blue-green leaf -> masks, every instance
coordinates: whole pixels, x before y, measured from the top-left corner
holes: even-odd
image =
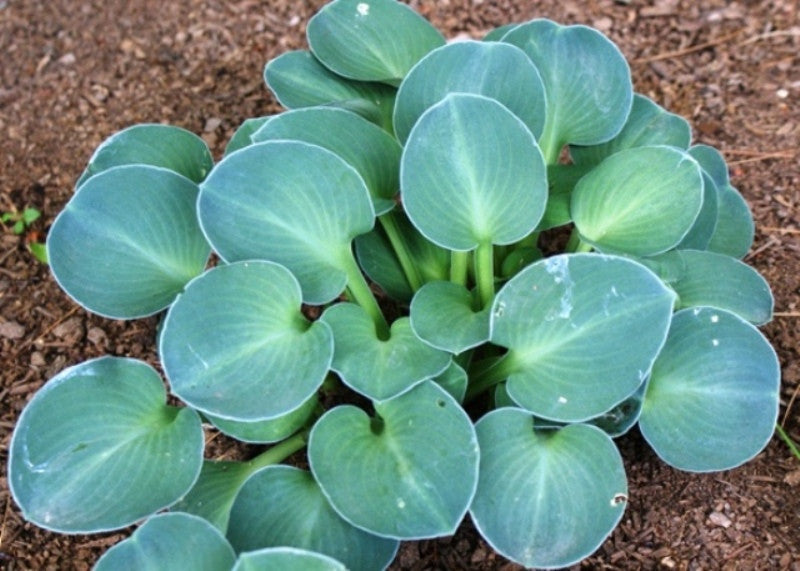
[[[345,110],[328,107],[316,107],[283,113],[273,118],[251,137],[255,143],[273,140],[296,140],[318,145],[334,153],[351,165],[361,175],[371,195],[376,214],[383,214],[395,206],[394,199],[399,190],[399,171],[401,148],[395,139],[385,131],[356,114]]]
[[[283,571],[347,571],[346,567],[336,560],[327,556],[310,551],[287,547],[275,547],[262,549],[240,554],[232,571],[263,571],[271,569]]]
[[[256,132],[268,121],[273,117],[265,116],[264,117],[250,118],[245,120],[237,129],[227,144],[225,150],[224,155],[226,156],[253,143],[251,136]]]
[[[272,262],[254,261],[218,266],[190,283],[168,312],[160,339],[161,360],[173,391],[181,399],[199,410],[227,419],[243,421],[265,420],[283,416],[302,406],[321,385],[329,369],[333,352],[332,335],[327,325],[319,322],[309,323],[301,313],[300,287],[288,270]]]
[[[507,390],[514,401],[537,416],[557,421],[576,422],[590,419],[605,412],[632,394],[644,381],[666,337],[675,295],[646,267],[624,258],[594,254],[569,254],[551,257],[533,264],[515,276],[499,291],[493,304],[490,327],[490,341],[509,349],[504,368],[509,372]]]
[[[408,6],[394,0],[336,0],[324,6],[309,22],[307,28],[307,38],[313,53],[324,65],[337,74],[354,80],[384,82],[395,86],[424,55],[445,43],[444,37],[430,23]]]
[[[398,547],[398,541],[377,537],[358,529],[343,520],[331,507],[313,477],[307,472],[293,467],[276,465],[265,468],[252,475],[241,489],[232,508],[227,536],[237,552],[250,551],[268,547],[286,546],[314,551],[336,559],[353,571],[371,571],[384,569],[394,557]]]
[[[690,249],[703,250],[707,248],[716,230],[717,223],[719,216],[719,191],[716,185],[708,174],[703,170],[703,203],[701,209],[690,230],[677,245],[675,249],[683,250]]]
[[[152,517],[136,530],[131,537],[119,543],[107,551],[98,561],[93,571],[114,571],[127,570],[148,571],[181,571],[190,569],[194,571],[228,571],[234,565],[236,556],[230,545],[221,533],[204,519],[184,513],[167,513]]]
[[[415,539],[453,534],[462,519],[472,498],[477,480],[478,448],[473,426],[466,414],[449,394],[433,382],[427,381],[393,399],[374,404],[376,415],[372,420],[361,410],[350,405],[340,406],[328,411],[311,430],[308,453],[312,471],[334,509],[353,525],[380,536],[402,539]]]
[[[718,217],[714,232],[708,245],[708,250],[737,258],[743,258],[749,251],[754,241],[754,223],[752,214],[747,203],[738,190],[731,186],[725,186],[719,191]]]
[[[520,47],[531,59],[539,71],[543,81],[547,98],[547,116],[540,144],[548,164],[556,163],[563,145],[595,145],[609,140],[618,134],[625,124],[632,105],[633,91],[629,67],[623,55],[612,42],[596,30],[585,26],[563,26],[543,18],[515,27],[503,37],[501,41]]]
[[[295,433],[306,424],[314,412],[318,404],[317,394],[313,394],[310,398],[299,407],[284,415],[271,419],[252,422],[244,422],[217,417],[207,413],[203,415],[218,429],[225,434],[243,442],[256,443],[271,443],[280,441]]]
[[[666,344],[653,367],[639,424],[643,436],[665,462],[682,470],[704,472],[732,469],[751,459],[765,447],[772,436],[778,413],[779,401],[780,370],[777,356],[769,343],[755,327],[732,314],[718,309],[697,307],[680,311],[675,314]]]
[[[763,277],[753,268],[734,258],[713,252],[686,250],[680,250],[666,253],[643,262],[654,270],[678,295],[677,308],[709,306],[729,311],[757,325],[764,324],[771,320],[774,302],[769,285]]]
[[[190,409],[167,406],[163,381],[148,364],[130,359],[102,357],[65,369],[45,385],[25,408],[19,420],[10,445],[9,486],[26,519],[45,529],[70,533],[90,533],[122,528],[175,502],[193,485],[202,464],[203,435],[198,414]]]
[[[534,136],[541,136],[545,115],[545,97],[543,84],[536,68],[521,50],[511,45],[491,42],[464,41],[446,45],[431,52],[414,67],[403,81],[397,94],[394,115],[394,127],[397,137],[405,142],[413,126],[425,111],[451,93],[459,92],[483,95],[500,102],[525,123]]]
[[[165,168],[183,176],[196,183],[201,183],[213,166],[213,159],[205,142],[195,134],[178,127],[160,124],[138,124],[119,131],[104,141],[95,151],[77,185],[79,187],[94,175],[117,166],[132,165],[146,165]]]
[[[702,208],[704,187],[702,172],[697,163],[685,152],[666,146],[628,148],[610,156],[578,181],[572,194],[571,209],[573,219],[582,239],[600,250],[643,256],[661,253],[675,247],[690,231]]]
[[[374,323],[360,306],[350,303],[339,303],[328,308],[320,320],[330,326],[334,340],[334,356],[331,368],[339,374],[344,382],[354,390],[374,400],[385,400],[404,392],[420,382],[437,376],[447,368],[451,359],[448,353],[434,348],[424,342],[415,335],[407,317],[398,318],[392,323],[389,339],[383,340],[378,338]]]
[[[353,168],[335,154],[318,146],[296,141],[270,141],[249,146],[228,156],[219,163],[201,186],[198,209],[202,229],[215,250],[227,262],[255,259],[264,259],[285,265],[301,283],[304,303],[325,304],[337,297],[346,287],[348,270],[354,263],[350,243],[354,237],[370,230],[374,224],[374,212],[368,191],[363,180]]]
[[[203,270],[209,255],[210,249],[199,227],[196,216],[197,185],[185,177],[163,168],[143,165],[131,165],[112,168],[94,176],[81,186],[56,219],[49,233],[47,244],[48,259],[56,281],[78,303],[92,312],[111,318],[127,319],[151,315],[167,307],[186,284]]]
[[[539,148],[527,127],[503,105],[480,95],[452,94],[423,114],[412,131],[403,154],[401,169],[401,184],[406,211],[413,224],[432,242],[452,250],[472,250],[481,243],[508,244],[523,238],[535,228],[544,213],[547,194],[546,170]]]
[[[489,309],[475,310],[475,300],[473,294],[460,285],[444,281],[428,282],[415,294],[410,307],[411,326],[420,339],[436,348],[456,354],[486,342],[489,337]]]
[[[689,123],[683,117],[670,113],[647,97],[639,94],[634,94],[632,108],[625,124],[620,132],[611,140],[598,145],[586,146],[570,145],[570,155],[576,164],[585,164],[596,165],[609,156],[624,149],[643,146],[664,145],[676,147],[684,150],[688,149],[691,141],[691,131]]]
[[[504,407],[485,416],[475,425],[481,449],[480,477],[476,494],[470,510],[473,521],[481,534],[497,552],[527,567],[560,568],[575,564],[595,551],[620,521],[627,501],[627,483],[621,457],[610,438],[596,427],[577,424],[558,429],[540,429],[524,410]]]

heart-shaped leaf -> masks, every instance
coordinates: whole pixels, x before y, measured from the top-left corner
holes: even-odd
[[[544,211],[547,194],[546,170],[539,148],[527,127],[500,103],[479,95],[451,94],[423,114],[410,134],[402,159],[401,184],[405,209],[413,224],[431,241],[450,250],[471,250],[482,244],[509,244],[520,240],[535,228]]]
[[[545,100],[544,87],[538,71],[524,52],[514,46],[490,42],[465,41],[446,45],[431,52],[414,67],[403,81],[398,91],[394,113],[394,129],[399,140],[405,142],[414,125],[423,113],[450,93],[458,92],[484,95],[501,103],[522,120],[536,137],[541,136],[545,115]]]
[[[215,528],[202,518],[182,513],[167,513],[152,517],[136,530],[131,537],[110,548],[98,561],[94,571],[142,570],[179,571],[189,569],[200,571],[221,571],[230,569],[235,563],[235,553],[223,535]]]
[[[347,569],[344,565],[334,559],[321,554],[295,548],[283,547],[277,547],[257,550],[241,554],[237,560],[232,571],[262,571],[272,569],[284,571],[346,571]]]
[[[20,417],[10,445],[9,487],[26,520],[46,529],[69,533],[92,533],[122,528],[173,503],[189,490],[197,477],[202,463],[203,435],[198,415],[190,409],[167,406],[163,381],[148,364],[130,359],[103,357],[64,370],[48,382],[27,405]]]
[[[377,417],[370,419],[362,410],[349,405],[337,407],[327,412],[312,429],[308,450],[311,468],[324,493],[336,511],[354,525],[378,535],[400,539],[415,539],[448,535],[453,533],[462,519],[473,496],[477,480],[478,448],[473,426],[465,412],[447,392],[430,380],[393,399],[374,404]]]
[[[355,265],[350,244],[354,237],[370,230],[374,224],[374,212],[367,188],[358,173],[340,157],[321,147],[296,141],[273,141],[251,145],[228,156],[217,165],[201,186],[198,209],[201,225],[209,241],[222,258],[228,262],[253,259],[265,259],[285,265],[300,282],[304,302],[312,304],[328,303],[342,292]]]
[[[192,488],[179,502],[172,506],[171,511],[187,513],[201,517],[206,520],[223,533],[226,533],[231,508],[240,488],[255,469],[247,463],[226,461],[204,461],[199,477]]]
[[[391,132],[391,123],[396,89],[387,85],[349,80],[332,72],[318,61],[311,52],[303,50],[287,52],[270,61],[266,66],[264,72],[265,83],[284,107],[292,109],[323,105],[339,106],[357,113]]]
[[[370,192],[376,214],[383,214],[395,206],[394,199],[399,190],[399,169],[401,148],[395,139],[385,131],[356,114],[345,110],[327,107],[317,107],[286,112],[274,117],[251,137],[255,143],[273,140],[296,140],[318,145],[336,154],[358,171]]]
[[[313,394],[309,399],[296,409],[284,415],[272,419],[252,422],[243,422],[217,417],[207,413],[203,415],[217,428],[225,434],[243,442],[256,443],[269,443],[278,442],[295,433],[306,424],[314,412],[318,404],[317,394]]]
[[[451,358],[449,354],[432,347],[417,337],[412,329],[408,318],[402,317],[392,322],[389,340],[379,339],[374,323],[360,306],[349,303],[339,303],[328,308],[320,320],[330,326],[334,340],[334,354],[331,368],[339,374],[344,382],[354,390],[374,400],[385,400],[404,392],[420,382],[437,376],[447,368]]]
[[[633,393],[644,381],[666,337],[675,296],[652,272],[642,265],[624,258],[594,254],[568,254],[551,257],[533,264],[515,276],[498,292],[492,310],[490,328],[491,342],[510,349],[500,369],[508,374],[507,390],[514,401],[537,416],[563,422],[576,422],[590,419],[604,413]]]
[[[395,86],[424,55],[445,43],[445,39],[430,23],[408,6],[394,0],[336,0],[324,6],[309,22],[307,28],[307,38],[313,53],[324,65],[337,74],[355,80],[384,82]]]
[[[410,309],[411,326],[418,337],[436,348],[456,354],[486,342],[489,337],[489,309],[475,310],[475,298],[465,287],[450,282],[438,281],[425,284],[414,296]]]
[[[529,414],[519,409],[503,408],[485,416],[475,425],[481,449],[480,476],[477,491],[470,510],[473,521],[481,534],[497,552],[527,567],[560,568],[575,564],[595,551],[621,520],[627,500],[627,483],[621,457],[610,438],[596,427],[578,424],[558,429],[539,429]]]
[[[666,146],[629,148],[612,155],[578,181],[572,194],[571,210],[574,222],[583,240],[601,250],[643,256],[658,254],[674,247],[686,236],[697,218],[703,203],[703,177],[699,165],[685,152]]]
[[[628,148],[658,145],[666,145],[688,150],[691,140],[691,129],[689,123],[683,117],[668,112],[646,96],[634,93],[632,108],[625,124],[620,132],[611,140],[598,145],[586,146],[570,145],[570,156],[576,164],[596,165],[615,153]]]
[[[128,319],[151,315],[167,307],[186,284],[203,270],[211,251],[198,225],[196,214],[197,186],[187,178],[163,168],[143,165],[130,165],[112,168],[95,175],[82,185],[57,218],[50,230],[47,242],[47,254],[56,281],[75,301],[92,312],[111,318]]]
[[[114,134],[103,142],[95,151],[78,182],[78,188],[91,177],[112,167],[137,164],[161,167],[182,175],[196,183],[200,183],[212,168],[214,164],[213,159],[206,143],[194,133],[178,127],[160,124],[137,124]]]
[[[633,91],[629,67],[623,55],[612,42],[596,30],[585,26],[563,26],[543,18],[514,27],[501,40],[521,48],[533,62],[539,71],[544,84],[547,100],[547,115],[543,133],[539,141],[548,164],[555,164],[564,145],[595,145],[609,140],[618,134],[625,124],[632,105]]]
[[[266,420],[286,415],[304,404],[321,385],[329,369],[333,352],[332,335],[327,325],[319,322],[309,323],[300,312],[301,302],[299,285],[288,270],[272,262],[254,261],[217,266],[189,284],[170,309],[164,322],[159,349],[162,362],[174,394],[195,408],[219,417],[242,421]]]
[[[678,295],[677,308],[708,306],[726,310],[736,314],[740,317],[757,325],[764,324],[771,320],[774,301],[768,283],[755,269],[734,258],[713,252],[686,250],[665,253],[653,259],[642,261],[656,272]]]
[[[252,475],[241,489],[232,508],[227,536],[237,552],[250,551],[266,547],[285,546],[310,550],[332,557],[354,571],[384,569],[394,557],[398,547],[398,541],[377,537],[354,527],[342,519],[331,507],[311,474],[293,467],[277,465],[265,468]]]
[[[643,436],[665,462],[682,470],[704,472],[732,469],[751,459],[765,447],[772,436],[778,413],[779,401],[780,370],[777,356],[769,343],[755,327],[731,313],[713,308],[693,308],[679,311],[674,316],[667,341],[653,367],[639,423]]]

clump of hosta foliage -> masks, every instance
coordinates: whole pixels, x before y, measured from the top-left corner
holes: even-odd
[[[289,52],[267,63],[264,79],[288,112],[245,121],[216,165],[201,138],[178,128],[152,124],[134,126],[111,137],[96,150],[73,196],[50,230],[48,251],[55,279],[79,304],[102,316],[127,320],[164,312],[157,346],[171,400],[157,371],[141,361],[106,356],[73,366],[49,381],[24,410],[11,442],[10,487],[26,518],[44,528],[69,533],[93,533],[145,522],[99,561],[98,568],[221,569],[384,569],[392,560],[401,541],[452,535],[467,513],[485,540],[501,555],[527,566],[560,567],[579,561],[599,547],[623,516],[628,494],[623,463],[613,440],[635,426],[664,462],[683,470],[702,472],[734,468],[756,455],[770,439],[778,410],[779,370],[775,353],[755,326],[771,319],[772,294],[760,275],[740,261],[753,241],[753,220],[718,151],[692,142],[688,122],[633,91],[629,67],[617,47],[594,29],[539,20],[499,28],[482,41],[451,43],[409,7],[391,0],[336,0],[308,22],[309,51]],[[204,460],[204,424],[254,446],[249,461]]]

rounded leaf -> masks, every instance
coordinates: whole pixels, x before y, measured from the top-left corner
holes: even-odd
[[[666,253],[650,260],[644,260],[678,295],[677,308],[708,306],[729,311],[757,325],[764,324],[771,320],[774,300],[768,283],[756,270],[735,258],[708,251],[680,250]]]
[[[595,29],[579,25],[563,26],[549,20],[539,19],[515,27],[504,36],[502,41],[519,47],[527,54],[539,71],[544,84],[547,100],[547,117],[540,143],[550,165],[557,162],[559,152],[565,144],[594,145],[610,140],[623,128],[632,105],[633,91],[629,67],[622,53],[611,41]]]
[[[483,95],[501,103],[524,122],[535,137],[541,136],[545,115],[545,98],[544,87],[538,71],[523,51],[508,44],[465,41],[448,44],[432,51],[417,64],[403,81],[397,94],[394,115],[394,130],[399,140],[405,142],[413,126],[422,114],[449,94],[457,92]]]
[[[81,186],[90,177],[116,166],[133,165],[145,165],[161,167],[182,175],[196,183],[200,183],[214,166],[213,159],[205,141],[193,133],[178,127],[161,124],[138,124],[118,132],[108,138],[96,149],[79,181],[77,186]]]
[[[449,354],[428,345],[415,335],[407,317],[398,318],[392,323],[389,340],[382,340],[378,338],[374,322],[360,306],[350,303],[339,303],[328,308],[320,320],[330,326],[334,340],[334,354],[331,368],[341,376],[343,382],[356,391],[374,400],[385,400],[404,392],[420,382],[437,376],[449,366],[451,358]]]
[[[509,349],[506,359],[510,360],[507,390],[515,402],[537,416],[563,422],[576,422],[590,419],[604,413],[633,393],[644,381],[666,337],[675,296],[656,275],[639,263],[624,258],[594,254],[567,254],[551,257],[533,264],[512,278],[498,293],[493,304],[490,326],[490,341]]]
[[[272,569],[284,571],[346,571],[347,569],[344,565],[332,558],[310,551],[295,548],[283,547],[261,549],[240,554],[232,571],[260,571]]]
[[[574,222],[583,240],[601,250],[643,256],[658,254],[674,247],[687,235],[702,208],[704,183],[700,166],[685,152],[666,146],[630,148],[612,155],[578,181],[572,194],[571,209]]]
[[[109,549],[97,562],[94,571],[140,570],[145,571],[182,571],[188,569],[200,571],[226,571],[234,565],[236,557],[232,548],[220,531],[201,518],[183,513],[168,513],[155,516],[149,519],[128,538]]]
[[[308,455],[312,471],[333,508],[353,525],[380,536],[402,539],[416,539],[449,535],[453,533],[464,516],[474,493],[477,477],[479,451],[473,426],[465,412],[451,396],[432,381],[427,381],[391,400],[375,403],[376,418],[371,419],[360,409],[347,405],[331,409],[317,422],[310,435]]]
[[[410,312],[411,325],[414,331],[420,338],[434,347],[457,354],[486,342],[489,337],[489,308],[479,311],[474,310],[475,300],[471,292],[462,286],[451,282],[437,281],[425,284],[415,295],[411,303]]]
[[[309,323],[301,313],[300,287],[288,270],[272,262],[254,261],[218,266],[192,281],[170,309],[163,325],[159,350],[162,362],[174,394],[197,409],[225,419],[244,421],[265,420],[283,416],[302,406],[320,387],[329,369],[333,352],[332,335],[327,325],[319,322]]]
[[[401,166],[401,183],[403,203],[409,218],[424,236],[438,245],[453,250],[472,250],[482,243],[509,244],[518,241],[534,229],[543,215],[547,198],[547,180],[544,162],[536,142],[524,123],[498,102],[479,95],[451,94],[423,114],[412,131],[404,150]]]
[[[401,148],[395,139],[384,130],[356,114],[345,110],[328,107],[316,107],[286,112],[274,117],[251,137],[255,143],[273,140],[295,140],[317,145],[333,152],[353,167],[362,177],[370,193],[376,213],[381,214],[394,208],[394,198],[399,190],[399,171]]]
[[[751,459],[765,447],[772,436],[778,413],[779,403],[780,368],[774,349],[756,328],[733,314],[718,309],[698,307],[679,311],[674,316],[667,341],[653,368],[639,423],[643,436],[664,461],[679,469],[696,472],[705,472],[731,469]]]
[[[273,117],[270,116],[262,116],[264,117],[249,118],[244,121],[237,129],[226,145],[224,155],[226,156],[236,151],[253,144],[251,137],[257,131],[268,121]]]
[[[287,466],[277,465],[265,468],[252,475],[241,489],[232,508],[227,537],[238,552],[255,550],[267,547],[287,546],[321,553],[340,561],[349,569],[356,571],[371,571],[387,567],[394,557],[398,547],[398,541],[377,537],[354,527],[342,519],[331,507],[311,474],[303,470]]]
[[[201,225],[209,241],[222,258],[228,262],[255,259],[274,261],[288,268],[300,282],[304,303],[325,304],[337,297],[346,285],[346,268],[351,255],[350,242],[356,236],[370,230],[374,224],[374,212],[367,188],[358,173],[340,157],[321,147],[296,141],[273,141],[252,145],[231,154],[218,164],[201,186],[198,209]]]
[[[361,81],[376,81],[396,85],[421,58],[431,50],[444,44],[446,39],[430,23],[408,6],[394,0],[336,0],[324,6],[309,22],[307,28],[307,39],[313,53],[324,65],[338,75]]]
[[[45,385],[34,397],[21,414],[10,444],[9,486],[26,519],[45,529],[69,533],[91,533],[123,528],[172,504],[191,488],[200,471],[204,441],[199,417],[192,409],[167,406],[164,385],[157,373],[146,363],[130,359],[102,357],[65,369]]]
[[[623,128],[613,139],[602,144],[589,146],[570,145],[570,155],[574,163],[582,165],[596,165],[606,158],[624,149],[643,146],[666,145],[682,149],[688,149],[691,141],[691,129],[689,123],[682,117],[669,112],[644,95],[634,93],[631,111]]]
[[[112,168],[95,175],[81,186],[56,219],[50,230],[47,242],[48,259],[56,281],[75,301],[92,312],[110,318],[127,319],[147,316],[160,311],[169,305],[187,282],[204,270],[210,250],[197,222],[196,209],[198,186],[185,177],[162,168],[142,165],[131,165]]]
[[[218,429],[225,434],[242,442],[255,443],[271,443],[278,442],[290,436],[304,426],[314,412],[318,404],[318,396],[314,394],[299,407],[286,414],[267,420],[251,422],[244,422],[217,417],[207,413],[203,415]]]
[[[715,228],[708,245],[708,249],[715,252],[737,258],[743,258],[749,251],[754,241],[754,220],[748,204],[738,190],[730,186],[726,186],[719,189],[718,202],[718,216]]]
[[[527,567],[558,568],[569,566],[588,556],[598,548],[621,519],[627,500],[627,483],[621,457],[611,439],[596,427],[578,424],[558,429],[538,429],[530,415],[517,408],[502,408],[485,416],[475,425],[481,449],[480,477],[477,491],[470,510],[473,521],[481,534],[497,552]]]
[[[689,231],[684,237],[674,248],[681,250],[693,249],[700,250],[705,250],[708,246],[712,237],[716,230],[716,227],[719,216],[719,191],[716,185],[708,174],[703,170],[703,203],[700,211],[692,226]]]

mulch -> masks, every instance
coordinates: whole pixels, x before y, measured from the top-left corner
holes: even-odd
[[[261,78],[265,62],[287,50],[304,47],[304,26],[323,1],[253,0],[138,0],[134,1],[0,0],[0,212],[33,206],[44,215],[19,237],[6,228],[0,235],[0,453],[0,569],[89,569],[102,552],[125,535],[66,536],[47,533],[23,521],[8,492],[5,468],[11,431],[23,406],[49,377],[68,365],[105,354],[133,356],[155,363],[154,319],[122,323],[90,315],[73,304],[26,248],[26,243],[43,239],[95,147],[111,133],[137,122],[167,122],[201,134],[218,158],[231,134],[243,119],[279,111]],[[731,167],[732,182],[750,203],[757,225],[756,242],[746,260],[770,281],[776,300],[775,320],[762,329],[779,354],[783,379],[780,421],[793,439],[800,442],[800,214],[800,21],[797,1],[573,0],[530,2],[508,0],[410,1],[449,37],[479,37],[496,25],[539,17],[594,26],[616,41],[630,62],[636,89],[691,121],[696,141],[721,148]],[[630,503],[621,524],[597,552],[575,569],[800,569],[800,463],[777,437],[755,460],[738,469],[716,474],[686,474],[663,465],[635,432],[619,440],[630,483]],[[519,569],[492,551],[466,520],[454,538],[404,543],[391,569]]]

